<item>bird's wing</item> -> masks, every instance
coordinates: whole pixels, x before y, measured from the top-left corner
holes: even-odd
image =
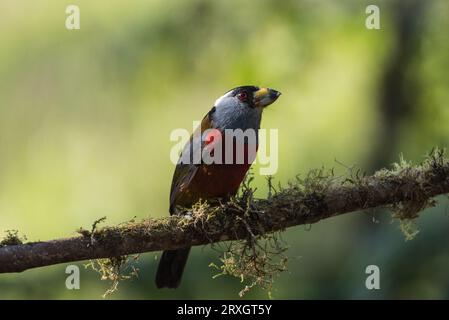
[[[214,109],[214,107],[203,119],[200,125],[191,136],[188,143],[184,147],[177,165],[173,176],[170,194],[170,213],[175,215],[175,208],[180,195],[188,186],[191,181],[195,175],[200,165],[201,164],[195,164],[191,161],[187,163],[182,163],[181,160],[184,154],[190,150],[191,153],[198,149],[198,147],[201,152],[204,142],[201,138],[204,131],[212,128],[212,124],[210,116]],[[194,139],[194,137],[200,137],[200,139]]]

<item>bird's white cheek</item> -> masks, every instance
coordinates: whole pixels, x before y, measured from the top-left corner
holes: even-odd
[[[214,105],[215,106],[217,106],[215,107],[219,106],[223,99],[223,97],[218,98],[215,102]]]

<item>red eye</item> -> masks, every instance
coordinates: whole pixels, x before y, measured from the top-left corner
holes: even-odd
[[[237,96],[239,100],[244,102],[245,101],[247,100],[247,96],[248,97],[246,92],[242,92],[237,95]]]

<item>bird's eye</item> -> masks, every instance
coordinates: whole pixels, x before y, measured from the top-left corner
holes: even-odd
[[[245,102],[247,100],[248,96],[246,92],[240,92],[237,96],[240,101]]]

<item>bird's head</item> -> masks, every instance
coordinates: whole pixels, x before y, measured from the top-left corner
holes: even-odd
[[[217,128],[226,129],[240,129],[244,130],[249,129],[258,129],[260,125],[261,117],[263,109],[277,100],[281,93],[275,90],[268,88],[260,88],[256,86],[243,86],[232,89],[216,100],[216,101],[210,115],[213,123]]]

